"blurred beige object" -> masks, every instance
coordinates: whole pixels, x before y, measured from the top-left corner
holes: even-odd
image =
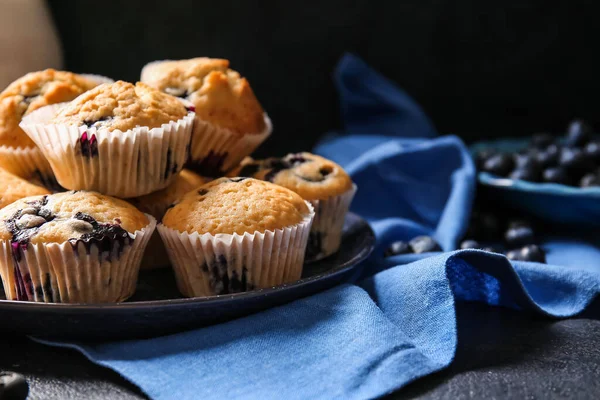
[[[0,0],[0,91],[17,78],[29,72],[42,70],[48,68],[60,68],[62,64],[62,55],[58,36],[53,24],[52,17],[44,0]]]

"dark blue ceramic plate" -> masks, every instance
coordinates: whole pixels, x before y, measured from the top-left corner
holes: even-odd
[[[0,320],[4,321],[0,331],[64,339],[120,339],[158,336],[217,323],[243,316],[285,303],[321,291],[350,280],[360,272],[357,267],[372,251],[375,240],[374,234],[367,222],[355,214],[349,213],[346,218],[341,247],[338,253],[323,260],[305,265],[302,279],[293,283],[250,292],[201,298],[182,298],[177,289],[172,271],[165,269],[141,273],[135,297],[124,303],[100,305],[74,304],[49,304],[0,300]]]
[[[580,188],[550,183],[535,183],[499,177],[488,173],[483,172],[478,174],[478,180],[484,190],[486,197],[494,199],[548,221],[564,224],[578,225],[578,227],[595,228],[600,227],[600,188],[595,187],[587,188]],[[473,154],[484,149],[490,148],[507,152],[517,151],[527,146],[528,139],[504,139],[494,141],[480,142],[470,147]]]

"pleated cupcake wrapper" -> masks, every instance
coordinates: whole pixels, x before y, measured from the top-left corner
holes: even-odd
[[[181,232],[159,224],[158,229],[171,260],[180,292],[186,297],[198,297],[232,293],[270,287],[295,281],[301,278],[308,236],[314,215],[314,208],[307,202],[310,212],[301,222],[296,225],[272,231],[239,234],[217,234],[217,235]]]
[[[337,252],[340,246],[345,218],[355,194],[357,190],[357,186],[353,185],[352,189],[340,195],[321,200],[311,201],[315,211],[315,217],[313,222],[307,247],[307,262],[320,260]]]
[[[27,180],[39,183],[45,186],[51,186],[56,184],[53,171],[49,163],[41,151],[38,147],[18,147],[0,146],[0,167],[13,174]]]
[[[151,238],[147,249],[142,260],[141,269],[144,270],[148,270],[166,267],[170,266],[169,258],[163,242],[157,230],[155,231]],[[166,210],[171,203],[165,202],[163,198],[163,201],[157,202],[149,202],[147,201],[138,207],[141,210],[154,216],[159,220],[161,220]]]
[[[224,175],[228,171],[237,166],[243,158],[249,155],[263,142],[268,138],[272,130],[272,124],[270,119],[265,112],[264,117],[265,128],[262,132],[241,134],[233,132],[231,130],[218,127],[197,117],[194,126],[191,143],[189,167],[200,175],[212,177],[219,177]]]
[[[69,242],[61,243],[35,244],[29,243],[26,248],[17,250],[20,257],[18,261],[14,259],[10,241],[0,241],[0,269],[7,300],[19,300],[19,290],[26,295],[28,301],[64,303],[106,303],[123,301],[132,295],[135,291],[140,264],[144,250],[156,226],[156,220],[151,216],[146,214],[150,222],[147,226],[133,234],[133,240],[122,249],[114,249],[110,252],[100,253],[98,246],[92,243],[87,246],[80,241],[74,246]]]
[[[183,167],[187,157],[187,147],[190,141],[194,120],[194,113],[190,112],[183,119],[164,124],[159,128],[138,127],[125,132],[92,128],[63,125],[44,124],[55,115],[62,105],[52,105],[38,109],[24,118],[20,126],[39,147],[48,160],[59,184],[69,190],[92,190],[107,195],[124,198],[144,195],[164,188],[170,184]]]

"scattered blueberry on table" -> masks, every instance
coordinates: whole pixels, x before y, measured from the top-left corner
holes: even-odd
[[[508,249],[504,254],[509,260],[524,261],[531,261],[545,263],[545,254],[542,248],[536,244],[536,237],[533,225],[528,219],[519,218],[507,218],[504,211],[498,210],[498,214],[504,216],[506,223],[502,224],[500,218],[488,212],[482,212],[475,210],[472,214],[468,230],[466,235],[458,247],[461,249],[478,249],[494,253],[503,254],[502,248]]]
[[[475,155],[475,162],[478,169],[491,174],[512,179],[533,182],[555,183],[564,185],[584,187],[600,186],[600,140],[594,140],[591,127],[585,122],[581,120],[574,120],[568,125],[566,137],[562,138],[546,133],[533,134],[528,147],[516,153],[503,153],[493,149],[485,149]]]
[[[545,255],[543,251],[538,245],[530,244],[519,249],[515,249],[510,251],[506,253],[506,257],[510,260],[517,261],[525,261],[542,263],[546,263]]]
[[[401,241],[397,241],[392,243],[388,249],[386,249],[384,256],[387,257],[391,256],[404,254],[408,254],[412,252],[412,250],[407,242]]]
[[[508,229],[505,233],[504,238],[506,245],[510,248],[514,248],[526,245],[534,242],[535,240],[533,230],[531,227],[525,226],[521,226],[516,228]]]
[[[393,242],[384,252],[384,256],[387,257],[405,254],[418,254],[432,252],[438,252],[442,250],[438,243],[432,238],[428,236],[417,236],[408,242],[402,241]]]
[[[482,247],[479,242],[475,241],[477,240],[468,239],[463,241],[462,241],[460,245],[460,249],[482,249]]]
[[[432,252],[437,252],[442,250],[438,243],[432,238],[428,236],[419,236],[412,239],[409,243],[412,250],[415,254],[418,254]]]

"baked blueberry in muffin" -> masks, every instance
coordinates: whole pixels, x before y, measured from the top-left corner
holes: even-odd
[[[234,167],[247,155],[253,152],[268,136],[271,130],[270,122],[253,92],[247,80],[237,72],[229,68],[229,61],[202,57],[186,60],[153,62],[144,67],[141,76],[142,81],[164,92],[181,98],[195,106],[196,120],[191,146],[190,167],[202,175],[216,177],[221,176]]]
[[[243,177],[217,179],[191,191],[166,212],[159,229],[173,265],[180,291],[187,297],[217,295],[268,287],[297,280],[301,275],[308,235],[314,214],[312,207],[294,192],[271,183]]]
[[[133,84],[121,81],[109,84],[103,84],[85,93],[66,105],[42,108],[23,120],[22,127],[38,144],[47,158],[60,184],[67,189],[80,190],[95,190],[105,194],[126,198],[144,195],[167,187],[183,167],[187,156],[186,149],[190,142],[194,113],[176,98],[161,92],[142,83]]]
[[[93,192],[73,191],[48,195],[25,197],[0,210],[0,272],[7,298],[19,300],[54,302],[111,302],[123,300],[131,295],[134,291],[142,253],[154,228],[155,220],[124,201]]]
[[[289,154],[281,158],[269,158],[262,160],[245,159],[240,166],[232,171],[231,175],[249,176],[268,181],[287,188],[297,193],[304,199],[312,202],[315,209],[315,219],[312,226],[307,251],[307,260],[313,260],[320,259],[335,253],[339,248],[345,216],[348,210],[356,189],[351,179],[341,166],[320,156],[304,152]]]
[[[97,85],[96,81],[68,72],[49,69],[42,71],[29,73],[10,84],[0,95],[0,166],[10,172],[25,179],[31,179],[35,171],[42,176],[42,181],[48,180],[52,183],[53,178],[50,166],[36,145],[19,126],[23,117],[38,109],[47,105],[60,103],[72,100],[81,94]]]

